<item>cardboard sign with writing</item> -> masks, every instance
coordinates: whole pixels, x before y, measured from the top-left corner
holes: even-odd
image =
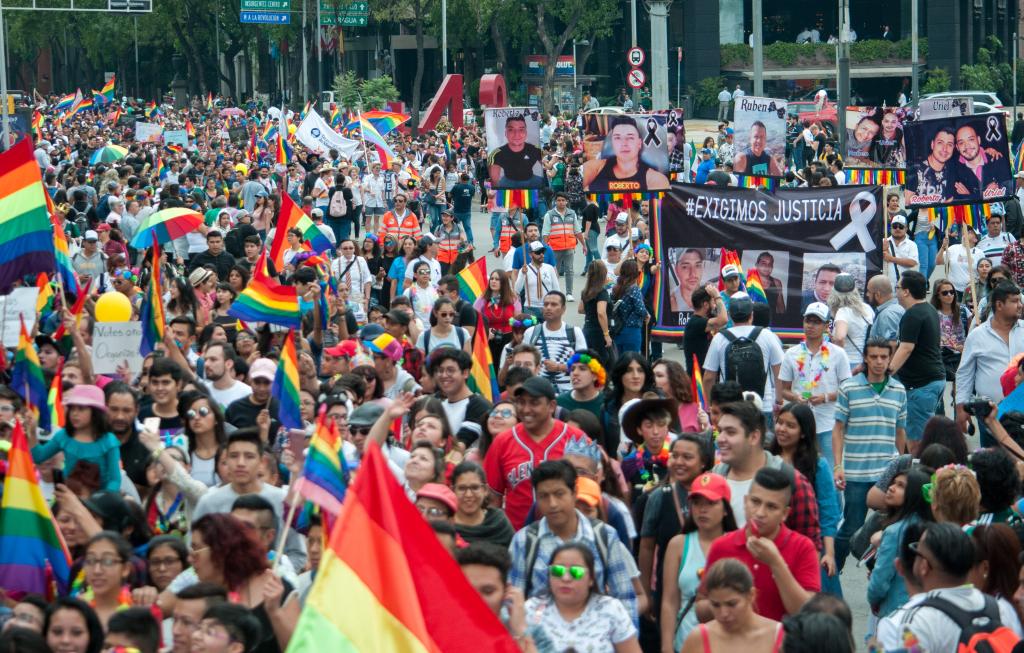
[[[163,133],[163,137],[165,144],[177,144],[187,148],[188,144],[188,139],[187,132],[184,128],[180,130],[168,130]]]
[[[141,142],[148,142],[159,143],[163,132],[163,127],[159,124],[143,122],[140,121],[135,123],[135,140]]]
[[[31,335],[37,316],[36,305],[39,292],[38,288],[15,288],[9,295],[0,296],[0,338],[4,347],[18,347],[21,319],[23,319],[27,330]]]
[[[97,322],[94,327],[92,356],[94,372],[101,374],[113,374],[117,372],[118,366],[127,362],[129,369],[134,373],[141,372],[143,359],[139,351],[142,333],[142,323],[138,321],[130,322]]]

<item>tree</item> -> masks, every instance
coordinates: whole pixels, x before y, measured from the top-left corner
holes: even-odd
[[[350,110],[359,107],[363,110],[382,109],[387,103],[398,99],[399,93],[389,76],[383,76],[370,80],[357,78],[353,71],[347,71],[335,77],[333,87],[337,102]]]
[[[432,9],[435,0],[377,0],[373,4],[372,9],[375,16],[381,20],[389,20],[397,22],[412,22],[415,36],[417,58],[413,86],[413,93],[411,111],[411,127],[415,133],[418,126],[421,100],[422,82],[425,64],[424,47],[424,24]]]

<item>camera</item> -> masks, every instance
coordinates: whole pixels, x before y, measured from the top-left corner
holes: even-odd
[[[984,420],[988,417],[992,410],[991,400],[983,396],[973,396],[964,405],[964,409],[968,414],[976,417],[980,420]]]

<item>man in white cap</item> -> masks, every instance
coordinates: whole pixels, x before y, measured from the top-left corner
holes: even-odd
[[[629,218],[627,212],[621,212],[616,216],[615,223],[615,232],[606,237],[605,245],[606,249],[610,244],[617,244],[618,249],[622,251],[629,246],[630,240]]]
[[[543,311],[545,295],[553,291],[560,291],[558,276],[556,269],[550,264],[545,262],[545,245],[540,241],[534,241],[529,244],[530,260],[516,277],[514,290],[517,295],[522,291],[524,292],[523,311],[540,318]]]
[[[724,287],[721,293],[722,298],[727,310],[729,309],[731,296],[739,292],[741,281],[741,276],[738,266],[731,264],[723,266],[720,273]],[[726,326],[733,326],[732,317]]]
[[[907,218],[902,215],[895,215],[890,222],[890,237],[883,242],[883,268],[886,274],[895,285],[902,273],[908,270],[917,270],[919,266],[919,257],[917,245],[907,235]]]
[[[787,351],[779,371],[778,398],[782,401],[808,404],[814,413],[819,449],[822,456],[833,466],[832,431],[835,424],[835,407],[840,383],[851,376],[849,360],[842,347],[824,342],[823,338],[829,318],[829,308],[825,303],[813,302],[804,310],[803,327],[805,340]]]

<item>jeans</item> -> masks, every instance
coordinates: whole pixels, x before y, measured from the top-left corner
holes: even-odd
[[[983,420],[977,418],[978,431],[981,448],[989,448],[998,446],[998,443],[990,431],[985,424]]]
[[[907,390],[907,411],[906,430],[907,440],[915,442],[921,440],[925,423],[934,415],[936,405],[940,400],[945,389],[946,382],[943,378],[919,387]]]
[[[456,213],[454,217],[456,222],[461,224],[465,231],[467,240],[472,246],[473,242],[473,234],[471,226],[471,213],[467,212],[468,213]]]
[[[826,431],[817,433],[818,446],[820,456],[824,458],[828,462],[830,467],[834,465],[834,458],[832,448],[832,431]]]
[[[586,232],[586,240],[587,252],[585,256],[585,264],[584,273],[588,270],[591,262],[600,259],[598,248],[598,232],[591,229]]]
[[[429,203],[426,206],[428,210],[429,222],[430,226],[429,228],[432,233],[441,222],[441,211],[443,207],[441,204]]]
[[[556,263],[556,275],[564,275],[565,279],[565,285],[564,292],[568,295],[572,295],[574,273],[572,268],[574,249],[553,251]]]
[[[919,258],[919,270],[923,274],[927,280],[935,267],[938,248],[937,237],[928,238],[928,232],[924,232],[914,235],[914,241],[917,246]]]
[[[627,352],[640,352],[641,344],[641,327],[624,327],[613,339],[617,347],[620,354]]]
[[[350,224],[347,224],[347,220],[346,217],[338,218],[327,217],[325,221],[327,225],[331,228],[334,234],[336,243],[340,243],[343,239],[347,238],[350,228]]]
[[[847,481],[844,491],[844,502],[843,517],[834,543],[837,568],[841,571],[850,552],[850,541],[852,537],[864,524],[867,512],[866,498],[870,489],[874,484],[868,481]]]
[[[490,216],[490,228],[493,234],[492,239],[493,240],[492,249],[498,249],[499,247],[501,231],[502,213],[492,212]]]

